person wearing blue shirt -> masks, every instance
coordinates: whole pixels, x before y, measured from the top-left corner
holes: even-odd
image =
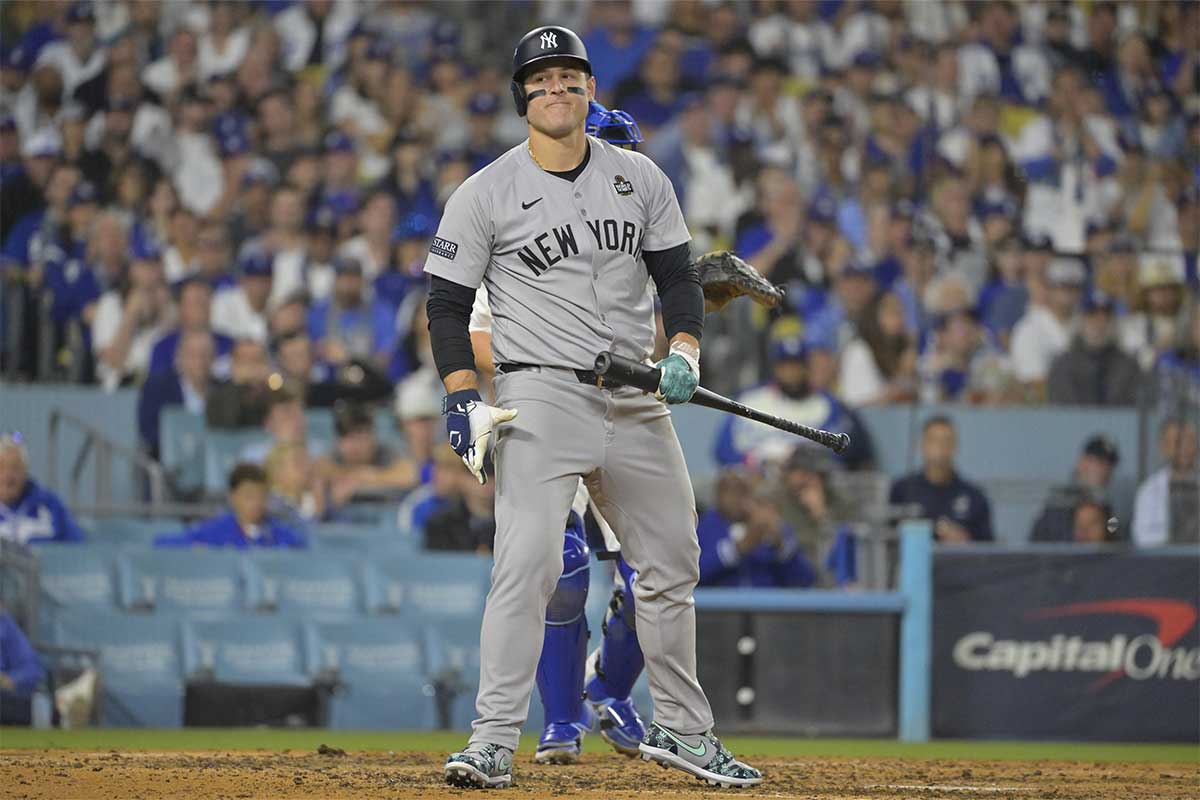
[[[182,406],[197,416],[203,416],[206,408],[206,398],[213,381],[211,373],[214,360],[213,346],[209,332],[202,330],[192,330],[184,333],[171,369],[151,374],[141,388],[138,403],[138,421],[142,442],[152,457],[158,459],[160,452],[160,423],[163,411],[170,407]]]
[[[354,359],[366,360],[385,370],[396,344],[395,309],[385,302],[367,298],[362,266],[356,259],[341,257],[334,262],[335,276],[332,298],[315,304],[309,311],[308,322],[309,336],[317,343],[321,358],[338,365]]]
[[[180,534],[169,534],[156,537],[154,544],[158,547],[178,547],[201,546],[217,548],[229,547],[239,549],[248,549],[253,547],[306,549],[307,541],[303,533],[290,527],[268,515],[269,492],[266,474],[262,467],[247,463],[241,463],[234,467],[229,480],[229,499],[231,511],[211,518]]]
[[[597,12],[604,15],[605,20],[582,37],[594,74],[604,76],[607,86],[616,87],[624,80],[634,74],[646,53],[653,45],[657,37],[655,30],[637,25],[630,9],[624,4],[616,3],[598,6]]]
[[[28,455],[18,434],[8,434],[0,438],[0,538],[23,544],[53,542],[79,542],[85,538],[83,532],[59,498],[52,492],[39,486],[28,474]]]
[[[174,370],[176,353],[183,337],[188,331],[198,330],[208,333],[212,341],[215,356],[214,369],[218,376],[227,375],[234,342],[231,337],[211,330],[211,305],[214,292],[213,287],[201,277],[193,276],[183,280],[176,287],[178,327],[160,338],[151,351],[148,376]]]
[[[32,695],[45,676],[45,671],[34,649],[27,638],[7,611],[0,607],[0,719],[6,725],[29,725],[32,717]]]
[[[962,478],[955,469],[956,433],[950,418],[935,416],[928,419],[923,426],[921,449],[923,461],[921,470],[896,480],[891,487],[889,501],[893,505],[911,505],[919,508],[919,516],[932,520],[937,541],[943,543],[967,543],[973,541],[990,541],[994,540],[990,503],[978,487]]]
[[[717,504],[699,517],[697,532],[700,547],[699,586],[744,587],[807,587],[815,583],[816,573],[804,555],[795,531],[783,519],[779,508],[768,492],[752,492],[750,482],[739,471],[726,471],[719,480]]]

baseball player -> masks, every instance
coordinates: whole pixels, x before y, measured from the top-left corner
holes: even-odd
[[[686,402],[697,388],[704,302],[697,272],[688,259],[689,234],[668,179],[649,159],[585,135],[585,121],[596,87],[584,46],[572,31],[551,25],[528,32],[514,52],[513,98],[519,114],[527,117],[530,137],[460,185],[449,200],[425,266],[432,279],[428,307],[432,349],[447,392],[444,402],[450,444],[482,482],[486,447],[495,433],[496,515],[495,563],[481,631],[478,718],[465,751],[450,755],[444,771],[448,784],[492,788],[511,784],[512,760],[533,688],[549,601],[563,572],[564,525],[582,477],[598,509],[614,526],[634,577],[638,636],[644,654],[656,716],[639,747],[642,756],[719,785],[740,786],[760,783],[761,773],[735,759],[713,733],[711,708],[695,676],[695,622],[692,592],[699,575],[695,503],[683,455],[664,404]],[[606,349],[640,361],[649,358],[655,332],[650,279],[659,295],[671,353],[656,364],[662,376],[655,396],[602,382],[591,370],[596,354]],[[491,304],[496,407],[482,402],[468,330],[470,311],[479,284],[486,284]]]
[[[581,520],[592,502],[581,479],[564,534],[563,573],[548,605],[544,638],[535,680],[545,713],[545,724],[534,755],[538,763],[568,764],[579,760],[583,736],[599,720],[601,736],[620,753],[636,757],[646,728],[629,695],[645,664],[637,639],[632,588],[633,571],[619,554],[619,543],[604,517],[593,507],[593,514],[604,540],[595,544],[617,560],[614,591],[603,623],[601,645],[587,658],[588,622],[585,613],[590,577],[589,542]],[[625,112],[607,109],[593,99],[586,122],[587,134],[633,150],[644,140],[634,120]],[[469,328],[477,369],[491,377],[494,370],[491,345],[492,318],[486,290],[482,285],[476,292]]]

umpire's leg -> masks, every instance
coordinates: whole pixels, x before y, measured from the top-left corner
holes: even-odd
[[[516,372],[498,376],[495,384],[498,407],[519,409],[518,416],[498,429],[496,452],[496,530],[492,582],[483,616],[480,650],[480,683],[471,743],[492,743],[516,750],[521,725],[525,722],[542,645],[547,605],[562,572],[564,529],[580,475],[594,467],[601,445],[600,400],[588,396],[589,388],[555,373]]]
[[[624,557],[637,572],[633,585],[636,602],[637,634],[644,654],[654,708],[654,720],[680,733],[698,733],[713,727],[712,711],[696,677],[695,618],[692,593],[699,576],[699,554],[694,496],[683,455],[666,408],[651,396],[629,388],[611,392],[614,424],[606,442],[601,469],[588,481],[599,507],[621,541]]]

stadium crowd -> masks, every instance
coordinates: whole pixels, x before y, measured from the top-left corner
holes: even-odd
[[[805,584],[843,580],[844,532],[828,523],[827,470],[870,468],[873,450],[856,410],[895,402],[1130,406],[1150,395],[1200,398],[1200,3],[858,1],[437,3],[408,0],[289,0],[154,2],[5,2],[0,50],[0,349],[4,379],[140,387],[139,426],[146,452],[157,457],[162,410],[185,406],[216,428],[262,427],[271,435],[230,477],[235,511],[191,541],[227,542],[227,526],[259,530],[262,486],[297,519],[328,519],[355,497],[410,495],[404,507],[436,548],[487,549],[491,498],[435,445],[442,392],[427,344],[422,264],[446,199],[466,177],[524,138],[524,123],[507,105],[508,45],[537,20],[563,22],[582,32],[605,105],[630,112],[646,136],[645,151],[672,179],[699,253],[731,248],[788,291],[786,307],[767,313],[744,300],[707,319],[703,355],[706,386],[808,424],[850,431],[856,444],[839,465],[815,467],[782,451],[767,429],[731,418],[713,448],[723,466],[782,465],[770,486],[747,474],[729,474],[701,523],[706,581]],[[892,486],[893,503],[917,503],[936,516],[942,541],[991,539],[989,500],[954,470],[954,425],[937,417],[922,432],[923,467]],[[1145,544],[1165,542],[1167,478],[1196,471],[1195,425],[1164,426],[1166,466],[1138,494]],[[1039,522],[1040,538],[1108,539],[1110,511],[1096,492],[1072,493],[1066,520]],[[330,453],[305,440],[305,408],[334,408],[337,438]],[[396,455],[374,438],[371,407],[393,407],[406,450]],[[1075,485],[1102,490],[1084,460],[1116,464],[1116,450],[1103,438],[1087,443]],[[303,544],[272,528],[264,542]],[[5,520],[24,496],[3,497]]]

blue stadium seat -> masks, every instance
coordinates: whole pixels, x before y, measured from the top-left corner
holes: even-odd
[[[409,532],[395,527],[392,523],[381,525],[365,525],[339,522],[308,525],[309,543],[313,548],[349,554],[375,554],[386,552],[396,555],[415,555],[420,550],[421,542]]]
[[[179,494],[188,495],[204,489],[206,426],[204,415],[190,412],[185,407],[172,407],[164,410],[160,420],[160,460],[167,473],[169,483]]]
[[[117,572],[118,550],[110,546],[94,544],[45,544],[34,548],[39,564],[40,612],[43,622],[63,610],[80,608],[98,611],[115,610],[117,605]]]
[[[142,547],[152,545],[155,537],[161,534],[181,530],[186,524],[178,518],[112,517],[102,517],[94,520],[87,528],[97,543],[116,545],[126,545]]]
[[[189,676],[242,685],[271,685],[305,687],[313,684],[311,667],[316,664],[314,636],[302,623],[290,619],[246,615],[220,621],[195,621],[188,624],[189,633],[185,664]]]
[[[206,436],[204,481],[205,491],[210,494],[224,496],[228,486],[228,477],[234,466],[241,460],[243,451],[250,445],[266,441],[270,438],[264,431],[256,429],[245,431],[209,431]]]
[[[474,618],[436,613],[422,614],[425,624],[430,667],[430,677],[436,682],[453,688],[453,699],[449,712],[449,724],[452,729],[467,730],[475,716],[475,698],[478,690],[480,658],[479,651],[482,607]]]
[[[402,557],[387,556],[372,560],[372,565],[382,580],[385,602],[390,608],[423,616],[436,615],[478,622],[490,584],[491,557],[462,553],[433,553],[425,552],[414,556]]]
[[[312,553],[257,552],[250,556],[262,580],[264,606],[282,613],[329,618],[352,616],[362,613],[365,608],[361,571],[357,563],[349,558],[326,553],[318,555]]]
[[[53,626],[51,640],[58,646],[98,650],[101,676],[100,720],[102,725],[114,727],[149,727],[162,728],[181,727],[183,720],[184,697],[182,632],[178,619],[167,616],[125,615],[100,611],[73,611],[58,615]]]
[[[146,609],[186,614],[195,617],[223,617],[260,606],[261,594],[254,571],[247,569],[240,552],[196,549],[165,549],[128,553],[121,563],[120,572],[121,605],[129,610]]]
[[[408,619],[374,620],[319,624],[316,628],[321,674],[337,678],[338,687],[330,703],[330,726],[336,729],[390,729],[427,730],[437,727],[436,707],[432,684],[427,676],[424,631],[420,625]]]

